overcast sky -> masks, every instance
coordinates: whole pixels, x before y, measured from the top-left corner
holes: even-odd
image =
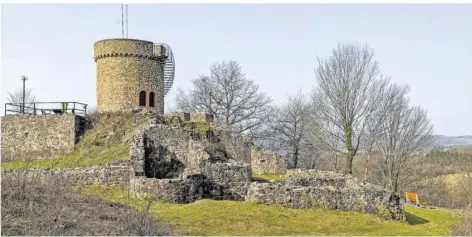
[[[313,68],[317,67],[316,56],[329,56],[338,42],[356,42],[370,45],[375,51],[383,73],[391,77],[394,82],[410,84],[412,102],[427,109],[435,128],[435,133],[446,135],[463,135],[472,133],[472,5],[227,5],[172,5],[129,5],[129,37],[157,42],[165,42],[172,47],[176,61],[176,76],[174,85],[166,99],[166,107],[173,106],[177,87],[189,89],[191,80],[201,74],[207,73],[212,61],[234,60],[240,63],[248,78],[253,80],[277,103],[282,103],[288,94],[301,89],[308,93],[316,82]],[[94,105],[96,100],[96,66],[93,60],[93,43],[101,39],[121,37],[121,8],[120,4],[42,5],[19,4],[15,5],[3,5],[1,27],[1,104],[5,102],[6,92],[21,88],[21,75],[28,75],[27,87],[31,88],[39,101],[78,101]]]

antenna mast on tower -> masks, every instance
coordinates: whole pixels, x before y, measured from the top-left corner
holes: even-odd
[[[124,38],[124,15],[123,8],[123,4],[121,4],[121,22],[122,28],[121,26],[122,30],[122,38]]]
[[[116,23],[121,23],[121,28],[122,38],[128,38],[128,5],[121,4],[121,21]]]
[[[126,23],[126,38],[128,38],[128,5],[125,5],[126,9],[125,7],[126,22],[125,25]]]

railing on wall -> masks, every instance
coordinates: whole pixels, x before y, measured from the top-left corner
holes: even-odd
[[[23,103],[5,103],[5,116],[8,115],[22,114],[31,115],[43,115],[54,114],[58,115],[67,114],[86,115],[87,108],[87,104],[76,102],[36,102],[34,103],[25,103],[23,107]]]

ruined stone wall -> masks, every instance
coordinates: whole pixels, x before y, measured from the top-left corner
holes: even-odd
[[[171,113],[164,115],[171,118],[173,117],[177,117],[181,119],[181,121],[185,121],[202,122],[210,122],[210,123],[214,121],[214,117],[212,114],[202,113],[192,113],[178,112],[174,112],[176,113]]]
[[[96,42],[94,46],[94,54],[97,65],[97,111],[101,112],[110,111],[128,110],[138,108],[138,99],[140,91],[146,91],[146,107],[149,107],[149,92],[155,92],[155,108],[162,115],[164,111],[163,104],[164,97],[163,88],[163,68],[162,64],[165,59],[160,55],[154,53],[154,42],[129,39],[109,39]]]
[[[188,160],[188,151],[190,135],[187,132],[161,124],[156,124],[154,125],[145,126],[134,131],[130,144],[130,156],[134,170],[139,175],[144,175],[145,171],[146,153],[146,149],[153,149],[161,145],[166,150],[171,153],[172,157],[174,158],[185,166],[187,166]]]
[[[65,154],[73,152],[76,139],[80,131],[80,123],[81,117],[79,116],[64,114],[66,115],[43,115],[39,116],[19,115],[12,115],[1,117],[1,148],[2,161],[8,161],[22,159],[44,159],[56,154]]]
[[[247,159],[240,156],[236,159],[227,152],[227,146],[217,138],[212,140],[191,136],[192,131],[187,131],[180,128],[158,124],[145,127],[135,133],[131,141],[130,157],[131,159],[133,176],[130,181],[130,190],[139,195],[150,195],[156,198],[172,202],[187,203],[204,198],[209,198],[219,200],[244,200],[251,180],[251,164],[243,161]]]
[[[251,156],[252,172],[259,174],[273,174],[282,175],[286,173],[286,164],[284,158],[270,151],[266,151],[255,147],[251,151]]]
[[[227,131],[222,130],[215,132],[215,134],[224,146],[227,152],[234,160],[245,163],[251,163],[251,152],[252,144],[249,138]]]
[[[129,183],[130,171],[129,161],[115,161],[102,166],[95,166],[91,167],[54,169],[44,168],[35,168],[16,170],[6,170],[3,172],[11,174],[34,179],[51,178],[58,178],[66,182],[73,184],[77,184],[90,185],[94,184],[105,185],[103,184],[112,185],[124,185]]]
[[[246,200],[258,203],[273,204],[281,204],[286,207],[295,208],[320,208],[376,214],[389,219],[400,220],[404,218],[403,208],[399,197],[395,195],[391,195],[388,191],[378,186],[370,184],[363,184],[351,176],[333,172],[323,172],[312,170],[296,170],[289,172],[287,181],[273,182],[252,182],[247,194]]]
[[[176,128],[162,124],[158,124],[143,127],[135,131],[131,140],[130,156],[132,161],[133,166],[138,173],[143,173],[144,169],[146,150],[148,148],[160,146],[166,149],[170,154],[187,168],[201,168],[199,159],[208,153],[202,151],[202,144],[209,144],[216,142],[219,150],[224,151],[227,156],[233,161],[242,164],[250,164],[251,148],[250,141],[243,137],[224,131],[215,131],[216,141],[211,141],[202,136],[200,141],[195,141],[191,131],[187,131],[179,128]]]
[[[177,203],[190,203],[202,199],[204,191],[202,186],[203,182],[203,178],[201,174],[197,174],[193,175],[181,175],[180,177],[171,179],[162,179],[148,178],[141,176],[137,176],[131,177],[129,186],[131,193],[135,194],[138,196],[145,195],[149,195],[160,200]]]

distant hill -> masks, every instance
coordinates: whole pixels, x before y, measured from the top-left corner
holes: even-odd
[[[435,135],[436,143],[439,146],[453,147],[460,146],[472,146],[472,135],[462,136],[449,136],[439,135]]]

